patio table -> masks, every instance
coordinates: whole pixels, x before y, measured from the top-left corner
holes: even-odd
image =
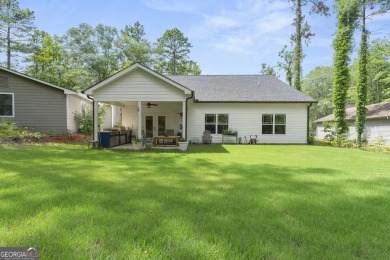
[[[153,138],[153,142],[154,146],[178,146],[178,142],[179,136],[156,136],[154,137]],[[172,144],[167,144],[165,140],[172,141]]]

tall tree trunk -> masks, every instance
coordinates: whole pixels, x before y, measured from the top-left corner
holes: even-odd
[[[367,97],[367,62],[368,40],[368,34],[366,30],[366,21],[365,14],[366,4],[366,0],[361,0],[361,5],[362,11],[361,16],[362,22],[362,30],[360,47],[358,61],[358,82],[356,88],[356,118],[355,122],[356,134],[356,142],[359,147],[362,145],[362,135],[364,131],[365,126],[365,122]]]
[[[302,14],[302,4],[301,0],[297,0],[296,5],[296,19],[295,23],[296,23],[295,43],[294,52],[293,73],[293,82],[294,88],[298,89],[296,90],[301,90],[301,78],[302,70],[301,66],[302,58],[302,29],[301,31],[303,19]]]
[[[379,103],[380,101],[380,92],[379,79],[377,79],[376,82],[376,103]]]
[[[10,33],[11,29],[9,25],[7,28],[7,68],[10,69],[11,69],[11,37]]]

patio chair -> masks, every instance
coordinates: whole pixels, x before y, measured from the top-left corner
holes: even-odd
[[[211,132],[208,130],[206,130],[203,132],[202,141],[205,144],[209,143],[208,144],[212,143],[212,139]]]

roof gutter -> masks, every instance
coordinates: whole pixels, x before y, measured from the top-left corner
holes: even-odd
[[[197,99],[195,99],[195,102],[198,103],[236,103],[240,104],[244,103],[249,104],[269,103],[284,103],[291,104],[289,103],[299,104],[303,104],[310,103],[310,104],[314,103],[318,103],[318,101],[201,101]]]
[[[186,112],[185,119],[186,117],[185,128],[185,136],[186,140],[188,138],[187,134],[188,130],[187,125],[188,127],[188,100],[193,98],[194,91],[191,91],[191,96],[187,98],[186,99]]]
[[[95,111],[95,107],[94,102],[95,102],[93,98],[89,95],[86,95],[88,99],[89,98],[91,101],[92,99],[92,117],[93,121],[92,119],[93,131],[93,136],[95,131],[95,129],[94,131],[95,121],[95,115],[94,117]]]
[[[310,111],[310,107],[314,104],[312,103],[311,102],[307,108],[307,143],[309,144],[310,135],[309,133],[310,129],[309,125]]]

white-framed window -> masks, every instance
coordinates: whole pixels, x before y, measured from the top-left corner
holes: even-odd
[[[263,114],[262,117],[262,134],[286,134],[286,114]]]
[[[227,130],[228,128],[229,116],[228,114],[205,114],[205,130],[209,130],[212,134],[222,134],[224,130]]]
[[[14,93],[6,93],[0,92],[0,117],[13,117],[15,116],[14,109]]]

